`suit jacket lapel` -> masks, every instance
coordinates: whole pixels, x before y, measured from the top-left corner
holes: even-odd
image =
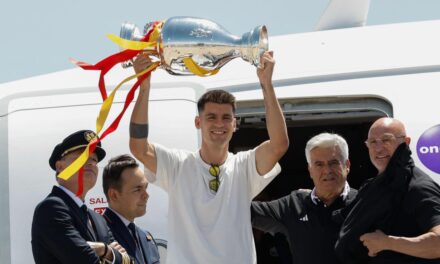
[[[72,218],[75,220],[78,230],[85,240],[90,241],[95,241],[93,236],[90,233],[86,224],[83,220],[83,216],[82,218],[83,213],[82,211],[74,201],[62,190],[58,187],[54,186],[49,196],[55,196],[60,198],[65,202],[69,209],[71,213]]]
[[[98,215],[92,210],[88,208],[87,207],[87,211],[89,218],[91,221],[92,226],[88,225],[88,230],[94,238],[95,240],[93,241],[104,241],[105,239],[99,235],[104,233],[103,230],[99,230],[102,228],[99,224],[99,220],[97,219]],[[94,230],[92,230],[89,228],[94,228]]]
[[[105,210],[104,216],[116,240],[126,249],[130,256],[136,257],[136,263],[142,263],[138,257],[142,257],[138,254],[136,254],[137,248],[134,240],[131,234],[129,229],[125,226],[121,219],[113,212],[110,210]],[[138,253],[142,254],[141,252]]]

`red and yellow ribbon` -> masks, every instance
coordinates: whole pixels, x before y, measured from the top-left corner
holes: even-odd
[[[85,70],[100,70],[100,75],[98,85],[103,102],[98,116],[96,122],[96,134],[99,134],[103,128],[111,108],[116,93],[122,85],[131,80],[137,78],[137,82],[133,85],[126,97],[123,109],[107,129],[98,137],[90,142],[81,155],[69,166],[58,175],[59,178],[67,180],[79,171],[77,197],[83,193],[83,167],[95,149],[98,143],[104,139],[108,135],[116,130],[123,115],[130,104],[133,101],[135,92],[143,80],[145,80],[160,64],[160,62],[154,62],[145,70],[137,74],[128,77],[118,84],[108,97],[105,85],[105,76],[115,65],[129,60],[133,58],[142,51],[151,50],[159,54],[158,49],[162,49],[158,44],[163,22],[154,22],[150,31],[139,41],[135,41],[127,40],[111,34],[107,35],[109,39],[124,49],[123,51],[112,55],[102,60],[94,65],[72,59],[72,62]],[[204,77],[213,75],[218,73],[219,69],[209,70],[203,68],[196,64],[190,56],[182,60],[189,71],[196,75]]]
[[[103,101],[99,115],[97,118],[96,127],[96,133],[99,134],[103,127],[107,118],[116,93],[123,84],[133,79],[138,78],[137,82],[132,87],[127,95],[124,105],[124,107],[121,112],[112,123],[102,134],[99,138],[97,138],[90,142],[83,152],[77,159],[58,175],[59,178],[66,180],[73,176],[77,172],[79,171],[77,196],[80,196],[83,192],[83,175],[82,168],[87,161],[89,157],[94,151],[98,143],[104,139],[108,135],[116,130],[126,110],[134,98],[135,91],[138,88],[142,81],[149,77],[150,73],[159,66],[159,62],[155,62],[142,72],[131,76],[123,80],[112,92],[108,97],[106,92],[104,76],[114,65],[131,59],[138,54],[141,50],[125,50],[108,57],[94,65],[91,65],[87,63],[72,60],[75,64],[86,70],[99,70],[101,71],[99,83],[99,87]],[[160,28],[163,24],[159,22],[155,22],[153,25],[153,29],[142,39],[147,42],[151,41],[153,37],[155,42],[159,35],[156,31],[160,32]]]
[[[184,58],[183,61],[186,67],[194,74],[201,77],[211,76],[217,74],[219,70],[219,69],[212,70],[208,70],[201,67],[196,64],[192,58],[188,57],[186,58]]]
[[[80,156],[68,167],[59,174],[58,177],[65,180],[69,179],[72,175],[78,171],[87,161],[91,153],[93,153],[99,141],[101,141],[110,133],[116,130],[119,124],[121,118],[126,109],[134,98],[134,96],[130,97],[127,95],[123,110],[108,129],[98,138],[91,142],[89,144]],[[159,66],[159,62],[155,62],[146,69],[139,73],[126,78],[118,85],[106,99],[101,106],[100,113],[97,118],[96,127],[96,132],[98,135],[101,131],[110,111],[116,93],[120,88],[125,83],[135,78],[145,75],[144,79],[149,76],[150,72],[157,68]],[[140,84],[139,80],[132,88],[133,93]]]
[[[160,32],[155,31],[153,34],[155,41],[151,42],[133,41],[124,39],[112,34],[107,35],[109,39],[118,45],[122,48],[130,50],[143,50],[157,46],[157,42],[156,41],[159,36]],[[190,57],[185,57],[183,61],[188,70],[192,73],[198,76],[203,77],[210,76],[214,75],[218,73],[219,69],[209,70],[201,67]]]

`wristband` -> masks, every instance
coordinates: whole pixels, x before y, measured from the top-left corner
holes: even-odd
[[[144,138],[148,138],[148,123],[146,124],[139,124],[131,122],[130,125],[129,129],[129,133],[131,138],[141,139]]]

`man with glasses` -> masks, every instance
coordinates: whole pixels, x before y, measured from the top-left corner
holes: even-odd
[[[378,171],[378,176],[371,180],[361,188],[356,199],[352,204],[342,227],[336,250],[345,263],[400,263],[440,263],[440,187],[426,174],[414,165],[409,148],[410,139],[407,135],[403,123],[393,118],[382,118],[373,123],[369,131],[366,143],[368,148],[371,161]]]
[[[138,98],[132,114],[130,128],[130,148],[134,156],[144,164],[147,180],[169,192],[169,208],[168,225],[169,239],[167,255],[167,263],[190,264],[206,263],[217,264],[231,263],[248,264],[256,263],[256,256],[250,220],[250,205],[252,200],[280,171],[278,161],[287,150],[289,144],[285,121],[272,84],[272,77],[274,62],[271,52],[266,52],[261,59],[261,66],[257,72],[263,92],[266,111],[266,120],[269,139],[252,150],[232,154],[228,152],[229,143],[236,128],[235,109],[235,99],[233,95],[223,90],[212,90],[205,93],[198,101],[198,115],[195,119],[195,127],[201,130],[201,148],[194,152],[168,149],[158,144],[152,144],[148,139],[148,105],[150,85],[150,78],[142,82]],[[134,62],[135,71],[140,72],[149,65],[150,61],[146,55],[140,55]]]
[[[311,138],[306,145],[305,152],[310,176],[315,186],[312,191],[297,190],[286,196],[270,202],[252,202],[252,223],[253,227],[272,234],[285,233],[289,241],[293,264],[318,264],[322,263],[333,264],[340,263],[334,252],[334,247],[341,223],[332,219],[333,212],[347,206],[354,198],[357,191],[350,188],[346,180],[350,169],[349,153],[348,146],[344,138],[336,134],[322,133]]]

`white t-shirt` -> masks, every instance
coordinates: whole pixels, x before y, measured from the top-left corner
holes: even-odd
[[[251,264],[256,263],[256,255],[250,218],[250,207],[252,199],[268,185],[281,170],[279,163],[268,173],[264,176],[260,176],[256,170],[255,149],[235,154],[229,153],[227,159],[224,164],[220,166],[220,185],[216,194],[209,189],[208,182],[214,178],[209,173],[210,165],[205,163],[201,158],[199,152],[189,152],[181,150],[170,150],[155,143],[155,149],[157,160],[157,173],[155,174],[145,168],[145,174],[149,182],[159,186],[169,193],[169,213],[168,228],[169,234],[167,256],[167,262],[174,264],[207,264],[224,263]]]

